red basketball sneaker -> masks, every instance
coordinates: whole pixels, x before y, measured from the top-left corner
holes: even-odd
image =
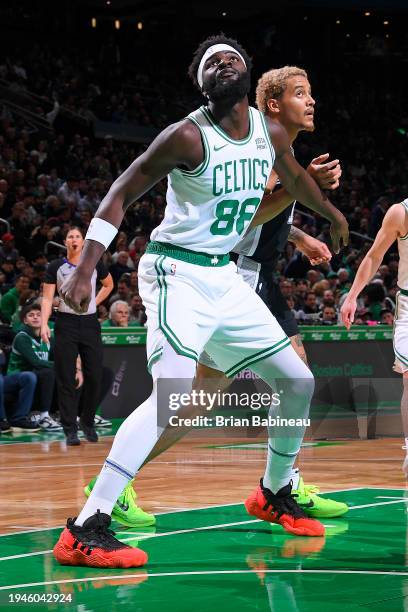
[[[282,488],[275,494],[263,486],[263,480],[261,479],[260,484],[254,492],[249,496],[245,502],[245,506],[248,513],[262,520],[279,524],[288,532],[300,536],[320,536],[324,535],[325,530],[323,525],[319,521],[309,518],[304,511],[297,503],[291,493],[292,487],[291,483]]]
[[[109,529],[111,518],[108,514],[101,513],[98,509],[97,513],[88,518],[81,527],[74,524],[75,519],[68,519],[67,524],[53,550],[54,557],[61,565],[85,566],[107,568],[126,568],[143,566],[147,561],[148,557],[146,553],[140,549],[129,546],[116,539],[113,531]]]

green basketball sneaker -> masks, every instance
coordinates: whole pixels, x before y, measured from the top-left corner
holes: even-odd
[[[112,511],[112,518],[119,522],[119,523],[128,527],[139,528],[155,525],[156,519],[154,515],[144,512],[136,503],[136,493],[133,488],[133,480],[131,480],[121,493]],[[94,477],[84,489],[84,493],[88,498],[98,478]]]
[[[309,517],[316,518],[332,518],[339,517],[345,514],[349,509],[347,504],[330,499],[325,498],[318,496],[319,488],[314,485],[305,485],[302,478],[300,476],[297,490],[292,489],[292,494],[296,499],[297,504],[304,510]]]

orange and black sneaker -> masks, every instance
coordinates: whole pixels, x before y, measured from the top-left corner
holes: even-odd
[[[82,566],[108,568],[126,568],[143,566],[147,561],[148,557],[146,553],[140,549],[126,545],[114,537],[114,532],[109,529],[111,518],[108,514],[101,513],[98,509],[97,513],[88,518],[82,526],[75,525],[75,519],[68,519],[67,524],[53,550],[54,558],[62,565]]]
[[[292,493],[292,482],[283,487],[275,494],[263,486],[263,480],[261,479],[260,484],[254,492],[249,496],[245,502],[245,506],[248,513],[262,520],[279,524],[288,532],[300,536],[320,536],[324,535],[325,530],[323,525],[315,519],[309,518],[305,512],[297,503]]]

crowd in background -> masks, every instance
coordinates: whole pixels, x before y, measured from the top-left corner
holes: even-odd
[[[102,139],[94,138],[91,130],[65,131],[58,129],[58,108],[68,109],[91,125],[95,118],[116,123],[161,127],[183,116],[202,101],[184,77],[179,80],[177,99],[164,93],[176,91],[174,80],[156,65],[160,79],[131,67],[128,62],[118,62],[118,48],[109,38],[96,56],[72,45],[69,50],[60,51],[34,43],[25,54],[8,55],[0,64],[0,77],[16,90],[36,93],[37,106],[30,109],[40,115],[50,115],[50,134],[40,133],[6,105],[0,106],[0,219],[0,316],[3,323],[18,328],[18,311],[27,299],[40,295],[47,263],[62,253],[63,236],[70,225],[80,226],[85,231],[110,185],[147,146],[119,141],[108,135]],[[333,72],[328,79],[330,88],[309,70],[314,95],[316,99],[316,133],[300,135],[296,144],[296,157],[306,166],[315,155],[327,152],[341,160],[343,172],[340,188],[329,196],[347,216],[352,234],[350,244],[328,264],[314,268],[289,242],[278,264],[276,275],[300,324],[334,324],[338,322],[339,308],[361,260],[378,231],[387,208],[408,194],[407,174],[408,162],[405,129],[408,119],[403,113],[401,84],[391,81],[373,97],[363,78],[355,81],[352,88],[344,88],[346,73],[351,78],[353,66],[345,61],[343,73]],[[167,182],[163,180],[129,208],[116,239],[104,258],[114,281],[113,295],[98,308],[99,320],[105,325],[144,325],[145,315],[138,292],[137,269],[151,231],[163,219]],[[398,260],[394,244],[379,272],[360,300],[357,324],[391,324],[395,301]],[[293,224],[330,245],[329,224],[298,205]],[[264,33],[258,65],[270,68],[267,57],[277,43]],[[368,64],[366,79],[372,78]]]
[[[46,407],[54,402],[45,392],[53,386],[45,380],[53,374],[52,350],[45,358],[39,337],[38,308],[48,263],[64,254],[64,236],[71,225],[85,231],[111,184],[148,145],[122,136],[136,127],[154,132],[185,116],[204,101],[187,78],[187,67],[200,36],[198,20],[193,31],[187,18],[172,25],[156,22],[156,35],[106,35],[84,29],[77,32],[76,16],[68,11],[64,23],[54,24],[54,34],[40,35],[44,20],[28,6],[16,16],[11,7],[3,14],[2,54],[0,61],[0,315],[0,383],[0,432],[8,431],[4,401],[11,392],[15,395],[14,412],[6,410],[12,426],[23,431],[62,431]],[[378,231],[388,207],[408,196],[408,122],[406,81],[394,75],[403,74],[406,43],[404,27],[399,35],[367,34],[357,19],[351,35],[332,25],[329,38],[321,40],[321,17],[295,15],[279,21],[279,27],[257,20],[238,37],[254,59],[253,86],[263,71],[290,63],[307,69],[315,102],[316,132],[300,134],[295,143],[295,156],[305,168],[315,156],[325,153],[341,161],[343,173],[339,190],[330,193],[331,200],[346,215],[351,230],[350,243],[327,264],[314,267],[289,241],[276,267],[276,279],[299,325],[338,325],[340,308],[363,258]],[[114,242],[102,258],[115,284],[108,298],[97,307],[98,318],[103,327],[145,326],[146,315],[138,290],[138,264],[154,227],[162,220],[166,203],[166,178],[130,206]],[[398,255],[396,243],[389,250],[380,269],[359,299],[355,325],[393,325],[397,287]],[[297,204],[293,224],[331,246],[329,223]],[[5,366],[13,337],[25,357]],[[29,414],[36,401],[40,411],[36,421]],[[96,125],[105,122],[104,137],[98,136]],[[98,427],[110,425],[99,416]],[[65,29],[67,43],[57,33]],[[296,28],[296,45],[291,39]],[[60,298],[54,297],[55,311]]]

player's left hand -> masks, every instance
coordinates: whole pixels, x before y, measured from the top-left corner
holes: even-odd
[[[342,172],[341,166],[338,158],[329,162],[328,163],[329,153],[326,153],[314,158],[308,166],[307,171],[314,179],[322,190],[334,190],[338,188],[340,179]]]
[[[325,243],[313,237],[309,236],[305,236],[305,237],[301,244],[296,243],[296,247],[309,259],[310,263],[314,266],[331,261],[332,255],[329,249]]]

